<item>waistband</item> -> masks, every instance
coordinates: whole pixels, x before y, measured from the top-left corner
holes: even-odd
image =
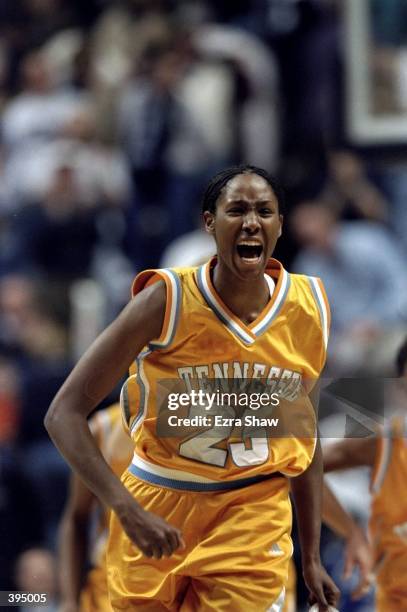
[[[176,478],[177,473],[184,475],[186,473],[174,469],[173,474],[168,468],[160,468],[137,457],[132,462],[128,468],[129,472],[140,479],[151,484],[173,489],[179,490],[199,492],[223,491],[234,490],[246,487],[268,480],[278,478],[286,478],[283,474],[277,472],[245,478],[226,481],[210,481],[206,479],[199,480],[191,474],[191,480]],[[156,472],[165,470],[166,474],[165,476]]]

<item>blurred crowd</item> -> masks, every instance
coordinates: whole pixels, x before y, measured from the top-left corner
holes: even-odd
[[[332,376],[393,375],[392,357],[407,328],[407,161],[400,151],[359,151],[347,141],[344,120],[344,26],[340,0],[92,0],[3,0],[0,6],[0,539],[0,590],[23,587],[33,565],[42,569],[45,581],[53,582],[56,534],[66,490],[67,468],[49,441],[41,423],[47,407],[73,363],[99,329],[108,323],[128,299],[130,282],[137,271],[149,267],[192,264],[208,257],[215,248],[200,227],[200,195],[209,177],[228,164],[246,162],[261,166],[279,176],[286,188],[288,213],[285,223],[285,236],[276,254],[289,270],[322,277],[332,306],[332,339],[327,372]],[[382,52],[399,45],[382,36]]]

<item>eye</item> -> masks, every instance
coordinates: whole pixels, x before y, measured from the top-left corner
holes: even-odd
[[[236,204],[227,209],[227,214],[235,216],[243,214],[244,210],[244,207],[241,205]]]
[[[274,210],[272,208],[268,207],[263,207],[259,209],[259,214],[264,217],[270,216],[274,214]]]

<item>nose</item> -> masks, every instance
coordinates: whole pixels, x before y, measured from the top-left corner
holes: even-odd
[[[258,219],[257,211],[253,210],[249,210],[245,215],[243,221],[243,229],[252,234],[257,232],[259,230],[260,226],[259,217]]]

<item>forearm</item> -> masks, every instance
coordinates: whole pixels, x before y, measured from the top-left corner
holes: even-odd
[[[70,410],[64,410],[63,405],[56,409],[51,406],[46,422],[47,430],[52,440],[71,467],[80,477],[86,485],[100,500],[106,506],[120,514],[120,510],[130,495],[103,458],[90,431],[86,418],[82,415]]]
[[[79,597],[85,571],[87,543],[87,521],[74,516],[69,512],[63,517],[59,537],[59,565],[58,570],[61,604],[65,606],[68,605],[77,606],[79,602]]]
[[[304,473],[296,477],[291,480],[291,489],[296,511],[303,568],[309,562],[320,562],[320,538],[322,506],[322,484],[323,472],[322,455],[319,440],[317,440],[315,451],[312,463]]]
[[[340,470],[362,466],[373,466],[375,461],[377,446],[377,442],[376,437],[370,437],[366,438],[346,438],[337,442],[324,446],[323,455],[323,466],[325,472]]]
[[[322,518],[324,523],[337,535],[345,539],[350,538],[352,534],[358,527],[351,515],[345,510],[326,483],[324,481],[323,489],[322,512]]]

